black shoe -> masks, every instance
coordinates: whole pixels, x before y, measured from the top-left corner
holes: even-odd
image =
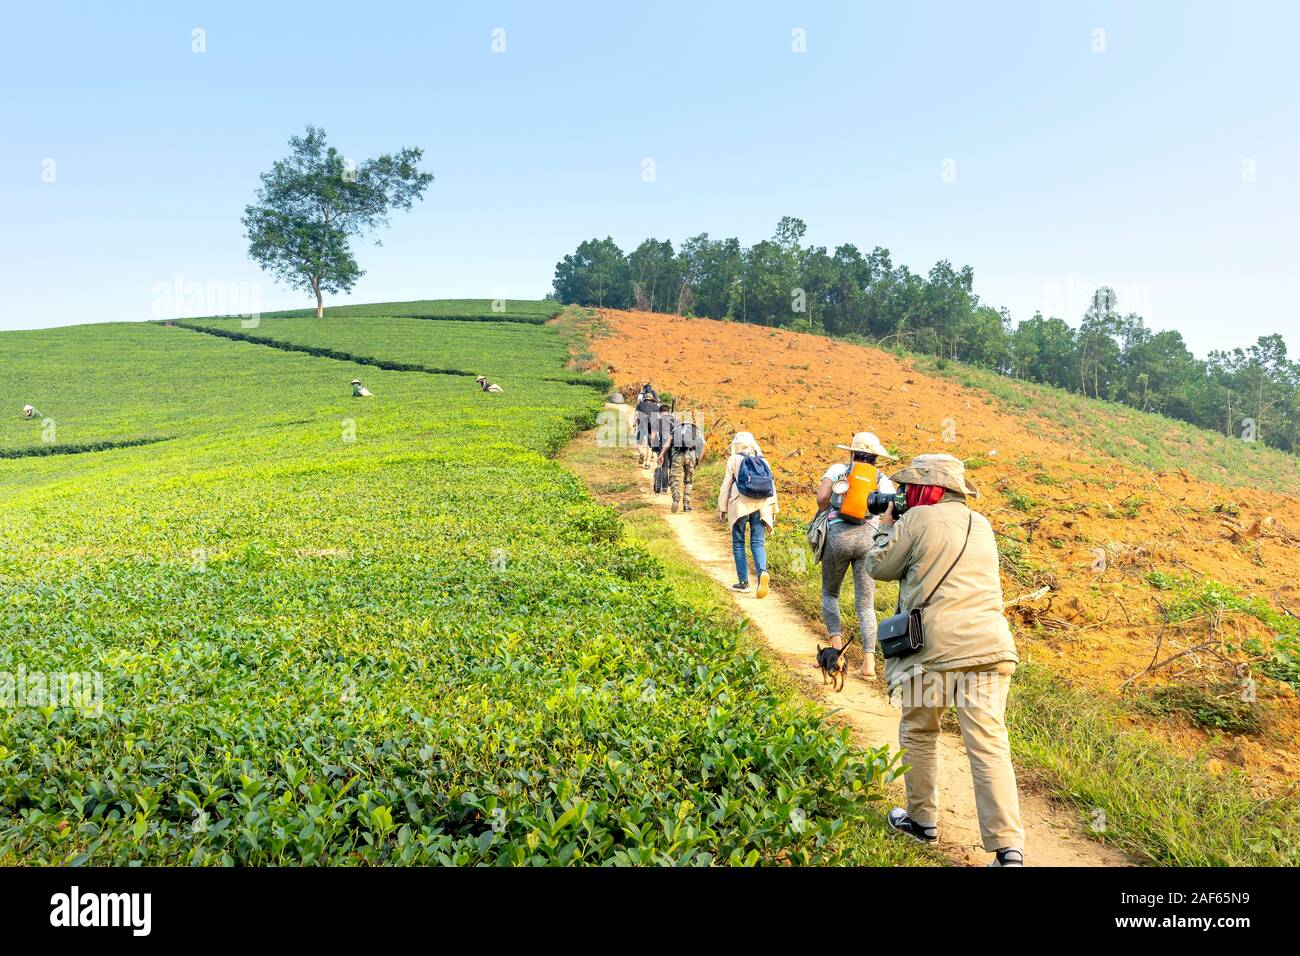
[[[731,590],[738,593],[749,593],[749,586],[748,582],[739,582],[732,585]]]
[[[997,850],[994,861],[989,864],[989,867],[1024,867],[1023,852],[1019,849],[1011,848]]]
[[[693,510],[692,506],[688,505],[684,505],[682,509],[684,513],[685,512],[689,512]]]
[[[908,836],[922,843],[931,844],[937,842],[937,827],[933,825],[922,825],[911,819],[903,808],[894,808],[887,814],[887,823],[889,827]]]

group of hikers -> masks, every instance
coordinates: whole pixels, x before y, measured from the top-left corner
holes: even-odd
[[[1024,834],[1005,718],[1007,698],[1018,657],[1004,613],[996,539],[989,521],[967,504],[980,494],[957,457],[945,454],[923,454],[887,476],[885,468],[897,459],[873,432],[859,431],[840,449],[848,456],[827,469],[816,492],[817,513],[809,527],[809,543],[821,565],[822,617],[832,649],[845,650],[840,604],[841,586],[851,569],[864,679],[875,679],[878,630],[884,629],[884,677],[892,698],[901,706],[899,737],[909,768],[905,774],[907,806],[894,808],[887,816],[889,827],[924,843],[936,843],[939,804],[938,747],[942,714],[953,705],[970,762],[983,847],[995,855],[990,866],[1023,866]],[[753,434],[742,430],[732,437],[717,500],[717,516],[729,526],[737,576],[733,592],[749,593],[751,558],[758,599],[770,592],[765,539],[773,531],[779,507],[771,468]],[[692,415],[678,416],[647,381],[636,398],[634,439],[642,467],[666,468],[673,513],[690,510],[695,471],[706,446],[701,423]],[[878,625],[874,602],[876,581],[898,581],[899,593],[893,616]],[[872,511],[862,508],[859,492],[872,497]]]

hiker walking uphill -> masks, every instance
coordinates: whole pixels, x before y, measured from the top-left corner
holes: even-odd
[[[677,423],[676,419],[667,403],[660,403],[651,418],[649,442],[649,461],[657,464],[655,475],[655,493],[662,493],[668,490],[668,470],[663,463],[665,450],[671,442],[672,435]]]
[[[747,528],[757,579],[756,597],[762,598],[767,595],[770,581],[767,567],[765,541],[767,533],[773,529],[775,516],[779,509],[775,487],[770,468],[754,436],[748,432],[739,432],[733,437],[718,499],[717,507],[720,520],[726,520],[731,529],[733,553],[737,574],[737,583],[732,586],[732,591],[747,592],[749,588],[748,562],[745,551],[745,536]]]
[[[899,581],[899,613],[880,624],[889,690],[902,696],[898,739],[910,767],[905,774],[908,807],[889,812],[888,825],[926,843],[937,840],[938,792],[938,743],[942,715],[949,705],[954,705],[970,764],[983,847],[997,854],[992,866],[1023,866],[1024,837],[1004,715],[1010,683],[1018,657],[1004,614],[996,542],[989,520],[968,508],[967,497],[978,497],[978,490],[965,476],[963,462],[950,455],[928,453],[890,477],[905,490],[905,509],[890,501],[865,561],[874,579]]]
[[[703,455],[705,446],[703,432],[687,413],[686,417],[673,428],[670,439],[662,451],[659,459],[661,467],[668,464],[668,479],[672,497],[671,511],[676,514],[679,509],[686,513],[692,510],[691,499],[695,468]]]
[[[651,460],[650,443],[652,423],[657,422],[659,404],[656,396],[652,398],[644,389],[639,396],[635,409],[634,434],[638,455],[638,460],[643,468],[648,468]],[[645,388],[650,387],[648,382]]]
[[[870,432],[859,432],[853,436],[850,444],[835,446],[850,453],[850,460],[832,465],[824,475],[816,498],[819,512],[826,512],[825,541],[821,555],[823,620],[833,649],[844,648],[839,595],[848,569],[853,569],[854,601],[863,656],[860,673],[865,678],[874,679],[877,624],[874,606],[875,582],[868,570],[866,557],[881,519],[866,513],[867,497],[872,492],[894,494],[894,486],[876,465],[883,460],[897,460],[883,446],[877,436]]]

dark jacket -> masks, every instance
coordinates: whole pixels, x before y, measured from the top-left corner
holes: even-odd
[[[648,442],[652,423],[658,417],[658,404],[647,400],[642,400],[635,408],[635,438],[638,444]]]
[[[677,424],[675,416],[669,412],[659,412],[651,417],[650,447],[658,451],[671,442],[671,437]]]

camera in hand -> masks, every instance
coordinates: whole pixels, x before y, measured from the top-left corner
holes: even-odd
[[[876,491],[869,494],[867,502],[867,510],[869,514],[876,516],[884,514],[890,504],[894,504],[894,518],[901,517],[908,509],[905,492],[901,488],[893,494]]]

